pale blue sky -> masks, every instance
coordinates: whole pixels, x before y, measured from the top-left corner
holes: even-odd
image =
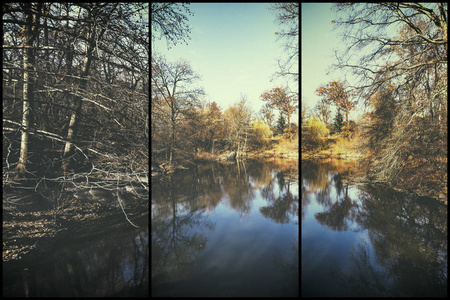
[[[345,73],[341,70],[334,70],[330,67],[338,62],[335,56],[335,49],[341,54],[348,45],[341,38],[342,31],[337,30],[333,30],[334,26],[332,21],[346,16],[344,15],[338,15],[331,9],[332,3],[301,3],[301,10],[301,100],[305,102],[311,111],[321,98],[315,94],[315,90],[322,84],[326,84],[332,81],[347,81],[348,85],[356,86],[359,80],[348,72]],[[359,101],[357,110],[351,112],[350,116],[353,120],[364,112],[364,108],[363,101]],[[388,34],[393,36],[397,35],[398,25],[394,24],[384,29]],[[358,53],[354,53],[353,59],[353,63],[358,63]],[[337,110],[332,105],[332,118]],[[372,47],[368,47],[362,51],[370,51]]]
[[[286,85],[286,79],[276,78],[270,82],[278,68],[276,60],[285,56],[281,42],[277,42],[275,32],[281,29],[275,22],[275,15],[268,7],[269,3],[191,3],[189,7],[195,16],[189,16],[188,22],[192,29],[188,45],[180,43],[168,50],[165,39],[155,41],[152,45],[152,49],[164,54],[169,61],[176,61],[182,58],[188,61],[193,69],[203,78],[198,84],[203,87],[206,93],[206,100],[216,101],[223,110],[240,100],[241,93],[247,96],[249,105],[255,113],[262,107],[263,103],[259,98],[262,93],[273,88]],[[291,82],[290,86],[292,90],[298,91],[298,83]],[[296,115],[291,119],[297,119]]]
[[[342,46],[342,42],[339,37],[337,32],[333,32],[333,25],[332,20],[337,19],[330,9],[332,5],[331,3],[301,3],[301,37],[302,41],[301,46],[301,98],[311,110],[321,98],[315,94],[315,90],[321,85],[333,81],[346,79],[337,72],[331,72],[329,68],[335,61],[334,49]]]

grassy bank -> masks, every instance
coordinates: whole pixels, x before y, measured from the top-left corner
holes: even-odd
[[[270,139],[267,145],[259,147],[254,146],[249,148],[246,152],[241,154],[244,158],[270,158],[274,157],[281,158],[294,159],[298,159],[299,155],[299,147],[298,138],[289,139],[282,136],[277,136]],[[217,152],[214,154],[207,152],[203,152],[197,153],[195,157],[195,161],[229,161],[234,159],[233,156],[236,151],[226,150],[227,151]]]
[[[411,160],[393,180],[389,181],[377,179],[376,174],[372,168],[370,157],[365,156],[358,148],[359,143],[358,139],[349,140],[338,136],[333,136],[323,141],[322,147],[302,149],[302,159],[324,159],[329,158],[353,161],[357,163],[358,167],[354,169],[352,173],[345,176],[347,181],[356,184],[362,184],[383,183],[398,191],[437,199],[447,205],[447,173],[439,176],[436,170],[430,165]]]
[[[349,140],[342,137],[338,135],[333,135],[333,136],[325,140],[323,145],[319,148],[307,149],[302,150],[302,158],[335,158],[350,159],[357,160],[363,158],[363,154],[357,150],[357,140]]]
[[[282,136],[277,136],[272,138],[267,146],[263,148],[254,148],[247,152],[247,157],[254,158],[259,158],[263,157],[265,158],[274,157],[281,158],[298,159],[299,155],[299,142],[298,138],[289,139]]]

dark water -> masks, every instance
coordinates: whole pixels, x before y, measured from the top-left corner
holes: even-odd
[[[55,244],[40,255],[27,256],[18,261],[3,262],[3,297],[112,297],[116,296],[127,297],[148,297],[149,252],[148,239],[148,213],[134,219],[134,224],[139,224],[140,228],[135,228],[128,224],[121,211],[99,224],[93,224],[85,228],[70,229],[55,238]]]
[[[343,183],[341,175],[351,171],[353,167],[342,162],[318,162],[302,161],[302,205],[301,209],[302,221],[301,243],[302,273],[302,296],[400,296],[447,297],[447,207],[432,199],[407,196],[384,187],[368,186],[354,186]]]
[[[287,170],[298,169],[298,161],[275,160],[267,162],[249,161],[239,164],[211,164],[198,166],[195,171],[188,171],[163,181],[152,181],[151,237],[152,241],[152,282],[151,286],[152,296],[298,296],[298,210],[298,182],[290,183],[285,180]]]

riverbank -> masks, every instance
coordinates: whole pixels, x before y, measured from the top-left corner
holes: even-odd
[[[217,151],[213,153],[209,152],[197,152],[194,156],[192,160],[188,160],[177,162],[167,163],[169,162],[158,162],[152,161],[151,174],[152,178],[156,178],[161,176],[170,175],[180,171],[186,170],[195,165],[207,162],[218,162],[225,163],[234,162],[240,159],[263,159],[274,158],[299,160],[299,149],[298,138],[289,139],[282,136],[278,136],[271,139],[267,146],[260,148],[251,148],[244,152],[237,153],[236,151],[224,150],[226,151]]]
[[[324,145],[322,147],[313,149],[302,149],[302,158],[312,158],[316,159],[331,158],[353,160],[358,160],[363,158],[364,156],[358,149],[357,141],[353,140],[348,140],[339,136],[331,136],[324,141]]]
[[[8,187],[3,190],[3,228],[2,237],[3,241],[2,256],[4,262],[14,260],[31,259],[50,252],[55,245],[56,238],[73,233],[76,228],[80,228],[84,233],[92,233],[98,226],[107,232],[118,226],[131,226],[129,222],[139,223],[142,214],[148,213],[148,199],[137,194],[125,191],[120,191],[120,204],[117,194],[105,189],[103,194],[98,193],[98,189],[82,189],[75,191],[73,189],[57,187],[40,190],[36,193],[34,189],[30,190]],[[116,218],[116,222],[111,222],[112,217]]]
[[[364,157],[363,156],[363,155],[359,153],[352,152],[348,153],[337,152],[337,153],[329,149],[325,150],[304,152],[303,151],[301,155],[302,159],[321,159],[332,158],[339,159],[354,160],[358,160]]]
[[[227,151],[223,153],[214,155],[209,153],[205,153],[196,156],[192,162],[186,162],[185,164],[175,163],[171,164],[163,163],[162,164],[154,163],[151,169],[151,175],[152,179],[164,178],[166,176],[170,176],[176,173],[187,170],[197,165],[206,163],[217,162],[223,164],[231,164],[248,159],[260,160],[275,159],[298,160],[299,156],[298,152],[291,151],[287,152],[278,152],[271,150],[266,150],[258,152],[254,151],[247,152],[236,158],[236,153],[232,151]],[[298,167],[296,172],[291,172],[288,174],[288,180],[293,182],[298,180]]]
[[[342,181],[354,185],[362,185],[381,184],[396,191],[415,196],[432,198],[447,205],[447,177],[442,178],[439,180],[432,180],[426,176],[420,183],[410,181],[413,176],[401,175],[399,173],[397,182],[388,182],[376,180],[371,170],[368,168],[362,155],[334,155],[330,157],[325,151],[318,152],[305,155],[302,152],[302,161],[320,161],[329,163],[336,166],[338,169],[342,169],[342,166],[350,162],[353,166],[350,172],[342,172]]]
[[[409,169],[409,171],[398,175],[396,180],[387,182],[376,179],[372,169],[370,169],[368,159],[364,154],[360,152],[358,145],[358,138],[350,140],[337,136],[333,136],[325,140],[321,148],[317,149],[302,149],[301,160],[320,160],[327,159],[333,163],[337,161],[349,161],[353,162],[358,166],[344,176],[343,180],[347,182],[355,185],[379,183],[384,184],[397,191],[409,194],[413,194],[423,197],[428,197],[436,199],[443,203],[447,204],[447,190],[446,177],[439,180],[430,176],[425,176],[417,183],[417,174],[418,170]]]

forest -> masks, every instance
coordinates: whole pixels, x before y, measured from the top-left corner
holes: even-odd
[[[19,178],[30,177],[49,178],[64,175],[67,181],[76,174],[89,173],[89,177],[103,178],[107,174],[137,174],[143,176],[146,172],[145,166],[148,159],[148,128],[149,124],[148,103],[148,57],[149,51],[147,6],[143,4],[43,4],[12,4],[4,3],[3,8],[4,38],[3,59],[3,183]]]
[[[345,17],[331,21],[344,32],[343,39],[349,45],[346,52],[337,54],[335,68],[356,79],[357,85],[345,80],[326,82],[314,89],[320,100],[313,109],[302,105],[301,124],[302,157],[332,157],[351,158],[358,161],[361,171],[354,174],[352,180],[358,182],[384,183],[405,191],[436,198],[447,203],[447,156],[448,152],[447,110],[448,106],[447,97],[448,82],[447,65],[447,24],[448,16],[447,3],[420,4],[416,3],[341,3],[333,5],[336,13],[346,13]],[[363,105],[363,113],[355,120],[350,120],[349,113],[358,109],[358,103]],[[395,33],[386,30],[393,24],[397,25]],[[332,116],[332,108],[336,108],[336,114]]]
[[[178,61],[169,61],[155,48],[152,52],[151,75],[151,136],[152,158],[152,176],[164,173],[171,173],[178,169],[184,169],[200,161],[225,160],[232,160],[255,156],[294,156],[298,157],[298,126],[291,117],[298,111],[298,93],[285,86],[279,86],[261,90],[260,99],[265,104],[259,111],[249,106],[247,96],[241,93],[240,99],[230,99],[235,103],[226,109],[221,107],[214,101],[204,101],[205,92],[200,85],[201,74],[196,73],[190,63],[182,59]],[[192,14],[187,4],[162,4],[154,3],[152,7],[152,38],[165,38],[169,48],[189,39],[189,30],[188,16]],[[298,4],[281,3],[272,7],[276,14],[276,18],[283,29],[276,33],[285,47],[288,59],[278,62],[280,70],[278,75],[298,79],[298,69],[294,69],[296,73],[289,72],[298,57],[298,43],[294,43],[298,30]]]
[[[149,98],[149,12],[147,3],[36,3],[23,2],[19,3],[3,3],[3,159],[4,260],[15,259],[28,252],[36,245],[34,238],[55,234],[61,227],[60,221],[75,220],[74,215],[90,212],[99,213],[100,202],[114,194],[126,216],[121,200],[132,194],[135,199],[144,199],[143,208],[148,214]],[[48,204],[52,210],[31,213],[31,207],[40,204],[39,210]]]

